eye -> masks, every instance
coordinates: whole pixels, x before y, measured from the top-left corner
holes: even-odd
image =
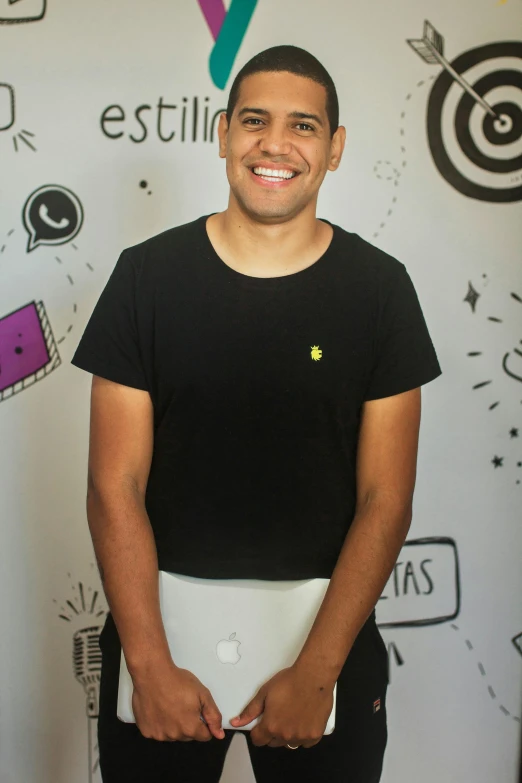
[[[310,125],[306,123],[298,123],[298,125],[303,126],[305,126],[305,129],[312,130],[312,131],[314,130],[313,126]]]
[[[260,122],[262,121],[258,118],[254,118],[248,118],[244,121],[244,125],[245,124],[253,121]]]

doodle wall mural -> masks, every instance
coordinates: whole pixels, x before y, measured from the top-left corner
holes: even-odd
[[[64,0],[0,0],[0,496],[4,541],[0,587],[4,624],[0,693],[0,779],[9,783],[99,783],[97,724],[101,659],[98,640],[108,609],[96,567],[85,511],[90,379],[69,363],[83,329],[122,249],[170,227],[225,208],[229,191],[224,165],[217,152],[217,124],[235,74],[253,54],[274,44],[291,43],[308,49],[324,63],[336,83],[347,141],[340,170],[328,173],[319,195],[318,215],[359,234],[403,262],[414,281],[444,374],[425,388],[412,527],[375,610],[387,649],[390,686],[387,701],[389,733],[382,783],[460,781],[516,783],[520,754],[522,699],[522,530],[520,519],[522,471],[522,5],[514,0],[464,0],[460,3],[372,0],[365,4],[335,0],[304,6],[299,0],[160,0],[153,4],[68,3]],[[254,783],[243,736],[231,743],[222,783]]]

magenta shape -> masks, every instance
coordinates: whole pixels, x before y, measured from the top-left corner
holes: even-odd
[[[10,387],[39,370],[47,364],[50,358],[35,302],[33,302],[0,319],[0,392]]]
[[[214,40],[216,40],[218,36],[226,16],[226,10],[224,6],[223,0],[198,0],[199,5],[207,22]]]

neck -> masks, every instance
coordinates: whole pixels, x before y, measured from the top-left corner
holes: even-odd
[[[276,221],[268,219],[263,221],[248,214],[237,205],[229,204],[227,210],[212,216],[207,223],[209,236],[219,255],[236,268],[240,268],[256,276],[274,276],[289,273],[294,269],[306,266],[322,254],[331,240],[332,230],[328,224],[316,218],[314,211],[304,210],[298,215]]]

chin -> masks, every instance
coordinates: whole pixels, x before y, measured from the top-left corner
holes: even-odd
[[[243,210],[248,214],[255,218],[260,219],[288,218],[296,213],[295,204],[273,203],[267,201],[243,199],[237,199]]]

